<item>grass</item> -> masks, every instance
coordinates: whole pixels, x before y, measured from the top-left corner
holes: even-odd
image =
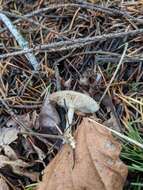
[[[27,185],[25,188],[25,190],[36,190],[36,188],[38,184],[36,183],[32,183],[34,184]]]
[[[123,160],[128,166],[129,172],[128,179],[127,183],[129,183],[127,189],[125,186],[125,190],[130,189],[128,188],[135,190],[141,190],[143,187],[143,182],[142,184],[143,178],[143,149],[137,147],[126,143],[127,144],[123,144],[123,148],[122,152],[121,157]],[[135,122],[129,122],[128,127],[129,127],[128,129],[127,136],[141,143],[143,143],[143,138],[141,133],[137,129],[134,125],[135,125]]]

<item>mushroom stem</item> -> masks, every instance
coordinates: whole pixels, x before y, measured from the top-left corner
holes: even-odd
[[[72,107],[71,106],[68,110],[67,116],[66,127],[65,129],[67,130],[68,128],[70,132],[71,130],[71,126],[74,114],[74,108]]]

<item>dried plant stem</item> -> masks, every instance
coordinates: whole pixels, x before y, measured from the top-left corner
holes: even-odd
[[[100,104],[108,91],[110,87],[116,76],[118,71],[119,71],[121,64],[122,66],[123,60],[124,58],[128,47],[128,43],[125,43],[125,45],[124,50],[118,65],[109,83],[102,96],[99,102],[99,104]]]
[[[24,15],[24,16],[17,15],[9,12],[7,11],[0,11],[0,13],[1,13],[10,17],[12,17],[19,18],[13,22],[15,24],[22,20],[29,22],[35,25],[45,29],[49,32],[53,33],[57,35],[61,35],[59,33],[51,29],[36,21]],[[7,28],[2,28],[4,29],[0,29],[0,33],[4,32]]]
[[[96,60],[99,61],[97,60],[102,61],[109,60],[109,62],[118,63],[120,59],[121,55],[122,54],[117,53],[113,53],[108,51],[84,51],[86,52],[76,53],[70,56],[73,57],[81,55],[97,55]],[[143,61],[143,58],[140,56],[131,56],[125,55],[125,59],[124,57],[125,62],[139,62]]]
[[[30,17],[41,14],[48,11],[52,9],[64,8],[68,8],[72,7],[77,8],[83,8],[92,10],[101,12],[114,16],[119,16],[126,17],[132,19],[141,23],[143,23],[143,20],[142,19],[138,19],[128,14],[127,13],[116,9],[104,7],[102,6],[90,3],[86,3],[82,1],[81,2],[83,3],[76,3],[54,4],[50,5],[47,7],[36,10],[30,13],[25,15],[26,17]]]
[[[127,31],[129,32],[112,33],[104,35],[101,35],[93,37],[79,38],[74,40],[70,40],[58,42],[56,42],[49,44],[40,45],[33,48],[25,49],[23,50],[10,53],[8,53],[0,55],[0,59],[5,58],[12,56],[14,56],[29,53],[35,51],[42,51],[51,52],[60,51],[69,50],[75,48],[80,48],[98,41],[102,41],[110,39],[118,38],[129,37],[135,36],[139,34],[143,33],[143,29],[136,29],[138,30]]]
[[[56,83],[57,91],[60,91],[61,89],[61,82],[59,70],[57,64],[54,64],[55,73]]]
[[[17,30],[15,26],[12,23],[8,17],[2,13],[0,13],[0,20],[2,20],[11,33],[12,33],[19,45],[23,50],[27,50],[29,49],[28,44],[28,43],[23,37]],[[25,54],[26,58],[27,58],[34,69],[35,70],[37,69],[38,65],[38,63],[35,57],[32,53],[28,52],[30,53],[27,53]]]
[[[65,138],[63,136],[59,135],[45,134],[43,134],[35,132],[20,132],[20,134],[25,134],[33,136],[37,136],[35,137],[39,136],[47,138],[55,139],[59,139],[63,140]]]
[[[125,12],[117,9],[109,8],[94,4],[85,2],[82,0],[76,0],[76,3],[74,3],[54,4],[47,6],[47,7],[36,10],[25,15],[23,17],[18,15],[19,19],[14,22],[14,23],[18,23],[19,21],[25,17],[25,18],[32,17],[37,15],[42,14],[52,9],[64,8],[68,8],[72,7],[77,8],[84,8],[96,11],[102,12],[112,16],[121,16],[126,18],[131,19],[139,23],[143,23],[143,19],[139,19],[134,17],[135,16],[132,16]],[[14,13],[13,16],[15,16]]]
[[[71,124],[72,126],[72,122],[74,114],[74,108],[70,107],[72,108],[69,108],[67,115],[67,119],[66,126],[65,130],[69,130],[71,133],[72,128]]]
[[[108,14],[112,16],[119,16],[130,19],[133,21],[140,23],[143,23],[143,19],[136,18],[133,16],[127,13],[127,12],[112,8],[105,7],[91,3],[81,0],[76,0],[77,3],[80,3],[80,5],[88,8],[89,9],[97,10],[98,11]]]

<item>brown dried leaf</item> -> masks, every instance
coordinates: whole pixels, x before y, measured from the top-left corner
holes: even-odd
[[[7,157],[3,155],[0,155],[0,168],[5,168],[3,167],[10,166],[12,169],[13,173],[20,175],[29,177],[31,180],[36,181],[38,178],[38,173],[34,172],[36,173],[33,172],[33,173],[27,170],[27,166],[28,168],[30,165],[30,164],[23,161],[19,159],[15,160],[11,160]]]
[[[110,132],[105,129],[98,124],[94,123],[87,118],[86,117],[78,128],[75,137],[77,143],[75,151],[71,149],[71,147],[65,144],[61,150],[54,159],[47,167],[44,173],[43,180],[40,184],[38,190],[99,190],[121,190],[125,181],[127,174],[127,167],[123,164],[119,158],[120,150],[121,152],[121,147],[119,143],[115,141]]]
[[[17,115],[17,119],[22,123],[24,123],[24,125],[29,126],[31,125],[30,117],[29,113],[28,113],[21,115]],[[10,128],[17,128],[19,126],[16,121],[11,118],[6,124],[7,127]]]
[[[12,160],[17,160],[18,158],[15,151],[8,145],[4,145],[3,148],[4,153],[6,156]]]
[[[41,132],[49,133],[50,132],[56,133],[57,132],[56,125],[59,125],[60,121],[60,118],[57,111],[56,110],[56,109],[51,102],[50,103],[48,96],[45,100],[45,101],[42,107],[41,111],[39,115],[39,126],[41,130]]]
[[[113,113],[111,111],[110,116],[111,117],[107,120],[103,122],[103,124],[117,131],[119,131],[119,126],[115,117]]]
[[[15,160],[11,160],[7,157],[3,155],[0,155],[0,168],[5,167],[3,166],[10,165],[13,169],[14,171],[16,167],[16,171],[18,167],[19,168],[21,168],[19,169],[24,168],[29,166],[29,164],[19,159]]]
[[[33,147],[39,158],[39,160],[44,160],[46,156],[46,154],[38,147],[31,141],[31,143]]]
[[[7,184],[3,178],[1,176],[0,179],[0,190],[9,190],[9,188]]]
[[[19,129],[15,127],[9,128],[4,127],[0,129],[0,146],[8,145],[17,139],[17,136],[19,132]]]

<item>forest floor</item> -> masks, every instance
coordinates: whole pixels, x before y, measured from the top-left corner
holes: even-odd
[[[88,95],[98,102],[100,109],[94,115],[90,116],[100,123],[105,125],[122,135],[114,136],[119,139],[122,146],[120,158],[128,167],[128,176],[124,185],[124,189],[139,190],[143,189],[143,47],[143,0],[126,1],[112,0],[70,0],[64,1],[48,0],[2,0],[0,3],[0,131],[0,182],[5,187],[2,189],[20,189],[33,190],[41,178],[43,170],[57,154],[62,145],[62,141],[53,139],[38,135],[39,133],[43,134],[58,135],[55,131],[48,126],[49,120],[47,126],[43,126],[37,121],[43,107],[43,101],[47,94],[62,90],[71,90],[80,92]],[[56,109],[60,117],[60,131],[64,131],[66,111],[56,105]],[[76,113],[73,122],[73,131],[75,130],[85,114]]]

